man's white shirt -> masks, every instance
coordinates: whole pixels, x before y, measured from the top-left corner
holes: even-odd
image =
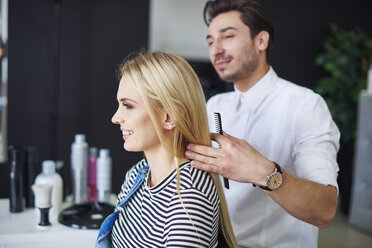
[[[283,169],[296,176],[327,185],[332,185],[338,188],[337,183],[338,166],[336,159],[339,143],[340,134],[337,127],[333,121],[325,101],[311,90],[294,84],[278,77],[271,67],[264,77],[246,92],[240,92],[236,89],[232,92],[222,93],[211,98],[207,104],[208,115],[211,132],[215,130],[214,125],[213,112],[221,112],[222,127],[225,132],[237,138],[244,139],[264,156],[280,165]],[[230,180],[230,189],[224,189],[231,219],[238,242],[240,247],[317,247],[318,228],[310,224],[301,221],[291,216],[287,213],[261,189],[248,183],[240,183]]]

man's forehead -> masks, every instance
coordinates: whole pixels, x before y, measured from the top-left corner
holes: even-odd
[[[234,27],[236,30],[238,26],[243,25],[244,25],[243,21],[241,19],[241,13],[237,11],[230,11],[228,12],[222,13],[213,18],[208,28],[208,32],[213,31],[217,31],[221,32],[224,29],[228,27]]]

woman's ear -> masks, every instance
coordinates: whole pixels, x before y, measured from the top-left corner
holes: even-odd
[[[171,130],[175,128],[175,123],[173,122],[168,114],[169,113],[164,113],[163,124],[164,129],[169,130]]]

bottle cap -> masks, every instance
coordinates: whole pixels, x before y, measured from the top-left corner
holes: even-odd
[[[110,153],[110,150],[108,149],[100,149],[99,153],[99,157],[109,157]]]
[[[77,143],[81,143],[85,142],[85,135],[83,134],[76,134],[75,137],[75,142]]]
[[[89,157],[97,157],[98,149],[95,147],[90,147],[89,150]]]
[[[42,170],[43,174],[54,174],[56,170],[56,165],[54,161],[50,160],[46,160],[42,162]]]

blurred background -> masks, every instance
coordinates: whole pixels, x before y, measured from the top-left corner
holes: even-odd
[[[1,105],[0,152],[0,198],[9,198],[9,176],[6,152],[7,145],[34,146],[38,148],[40,161],[49,159],[63,161],[64,165],[59,171],[64,180],[65,194],[70,194],[70,152],[75,133],[84,133],[90,146],[110,149],[113,161],[112,188],[114,193],[118,193],[127,170],[143,157],[141,153],[127,153],[124,148],[120,129],[111,123],[111,118],[117,108],[116,93],[119,80],[116,76],[116,68],[130,52],[145,48],[152,50],[167,49],[183,55],[191,64],[200,78],[207,98],[217,93],[233,89],[231,84],[220,81],[208,59],[208,50],[205,39],[207,28],[203,21],[202,12],[206,0],[138,0],[134,1],[114,0],[1,0],[1,40],[0,44],[1,74],[0,101]],[[318,0],[312,1],[278,0],[258,0],[262,5],[267,8],[277,28],[270,64],[281,77],[316,91],[325,97],[342,134],[341,147],[338,157],[340,169],[338,182],[340,188],[339,219],[348,229],[347,222],[352,204],[353,178],[355,167],[358,115],[358,104],[360,92],[366,88],[368,66],[372,63],[371,20],[372,0]],[[359,230],[366,236],[366,247],[371,247],[370,232],[363,228]],[[367,204],[367,218],[372,218],[372,199]],[[369,182],[363,186],[372,196],[372,186]],[[320,235],[321,239],[332,234],[332,230]],[[372,167],[372,157],[366,166]],[[336,236],[341,234],[337,228]]]

